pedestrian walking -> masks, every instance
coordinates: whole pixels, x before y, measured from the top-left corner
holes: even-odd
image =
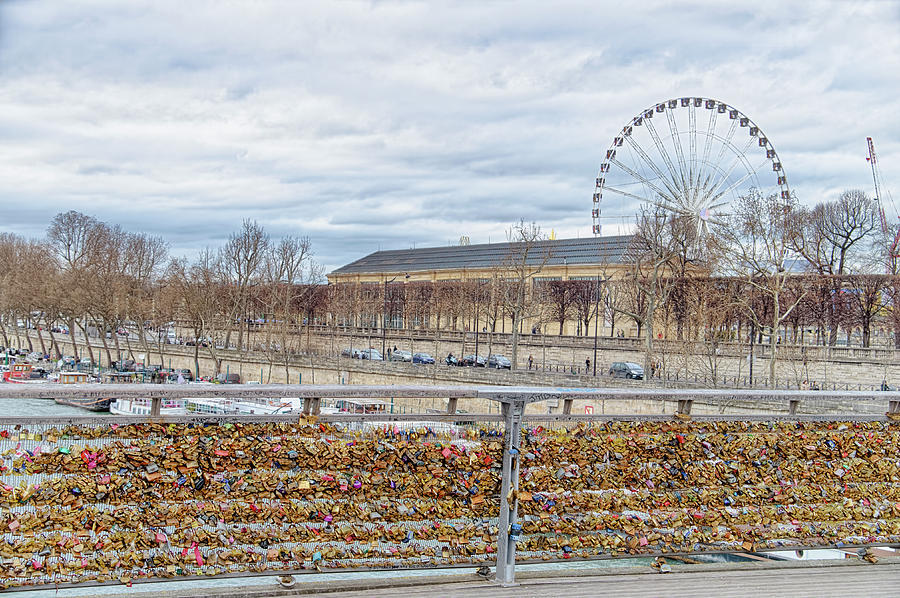
[[[589,358],[585,360],[585,364],[586,368],[585,372],[588,373],[590,370],[591,366],[591,362]]]
[[[528,369],[531,370],[533,366],[534,361],[532,355],[529,355],[528,360]]]

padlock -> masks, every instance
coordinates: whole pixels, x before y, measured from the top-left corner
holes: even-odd
[[[520,538],[522,531],[522,525],[518,523],[514,523],[510,525],[509,532],[508,536],[510,541],[514,542],[518,542]]]

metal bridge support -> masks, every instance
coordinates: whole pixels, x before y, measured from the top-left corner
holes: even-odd
[[[789,399],[789,415],[797,415],[800,403],[800,399]]]
[[[457,396],[448,398],[447,410],[447,414],[455,414],[457,410],[458,400]]]
[[[678,404],[676,412],[676,416],[689,417],[691,412],[693,401],[692,399],[678,399]]]
[[[566,415],[571,415],[572,408],[573,404],[573,399],[564,399],[563,408],[563,414]]]
[[[521,400],[502,403],[502,411],[505,423],[504,438],[504,449],[502,467],[502,476],[498,530],[496,570],[496,582],[505,587],[515,585],[515,561],[517,533],[510,534],[513,525],[517,525],[518,490],[519,484],[519,465],[521,433],[525,408],[525,402]]]
[[[151,399],[151,408],[150,415],[153,417],[161,417],[161,408],[162,398],[159,396],[152,396]]]

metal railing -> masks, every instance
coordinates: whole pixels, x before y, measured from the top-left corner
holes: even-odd
[[[207,575],[296,574],[323,571],[495,565],[498,583],[513,584],[516,564],[537,561],[881,545],[900,544],[900,423],[900,393],[596,389],[400,386],[255,386],[211,388],[215,396],[305,398],[305,416],[0,418],[0,533],[1,582],[12,589],[42,584],[117,583]],[[440,397],[447,400],[446,414],[314,415],[321,399],[387,397]],[[660,401],[675,408],[667,415],[572,415],[575,402]],[[198,391],[184,386],[96,385],[52,390],[56,395],[94,392],[114,396],[181,397]],[[699,416],[691,413],[694,405],[729,405],[735,401],[758,402],[780,414]],[[872,414],[798,414],[800,407],[828,400],[870,405]],[[501,415],[458,414],[457,406],[473,399],[500,404]],[[559,414],[528,414],[529,407],[557,400]],[[20,397],[33,389],[8,388]]]

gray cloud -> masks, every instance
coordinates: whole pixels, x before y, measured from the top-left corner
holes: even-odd
[[[773,140],[799,198],[807,204],[831,197],[848,187],[870,188],[864,137],[875,136],[885,181],[900,193],[900,125],[894,106],[900,75],[900,13],[895,3],[792,2],[788,16],[780,2],[761,2],[749,9],[706,2],[606,6],[602,3],[384,3],[120,2],[97,0],[91,3],[4,2],[0,7],[0,212],[4,230],[39,236],[54,212],[75,208],[126,228],[164,234],[177,254],[220,243],[246,217],[258,219],[274,236],[290,233],[310,236],[320,260],[331,269],[376,249],[442,244],[467,234],[474,242],[502,239],[509,224],[523,217],[563,236],[589,236],[592,181],[611,138],[641,109],[673,96],[700,95],[728,101],[753,117]],[[634,201],[603,207],[616,217],[605,229],[629,224]]]

